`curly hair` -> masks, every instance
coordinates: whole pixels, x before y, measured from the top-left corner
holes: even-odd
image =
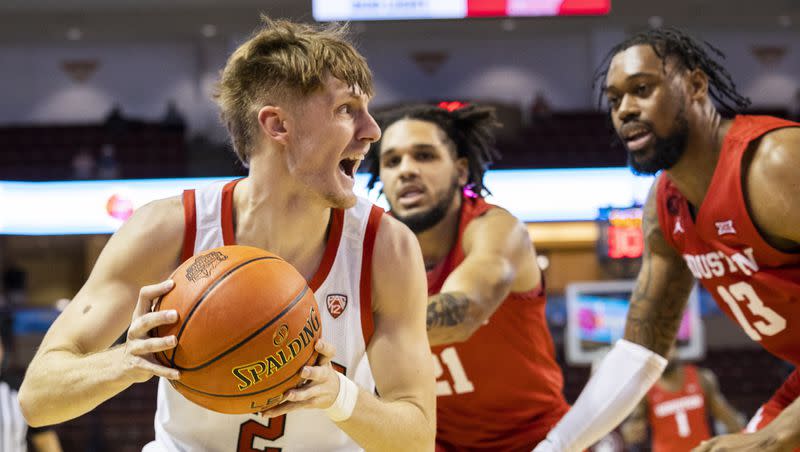
[[[293,100],[309,94],[322,87],[325,77],[329,75],[341,80],[351,88],[357,87],[368,96],[372,95],[373,88],[371,72],[363,56],[356,50],[347,37],[347,25],[332,24],[326,27],[271,19],[262,15],[264,26],[255,32],[253,36],[235,50],[228,60],[216,88],[214,98],[220,109],[221,119],[228,129],[236,155],[247,168],[251,151],[257,144],[258,131],[257,112],[265,104]]]
[[[457,158],[466,158],[468,163],[468,178],[466,186],[479,195],[491,194],[483,182],[485,173],[490,165],[501,156],[495,146],[495,128],[502,126],[498,121],[493,107],[470,104],[460,108],[447,108],[426,104],[414,104],[378,113],[374,116],[383,131],[401,119],[415,119],[434,123],[444,132],[453,145]],[[367,187],[370,191],[379,179],[380,165],[379,153],[381,141],[372,144],[365,163],[366,169],[371,175]]]
[[[725,55],[718,49],[705,41],[699,42],[684,32],[676,28],[666,27],[643,31],[634,35],[612,48],[606,56],[594,76],[594,84],[603,83],[607,76],[609,64],[614,55],[633,46],[645,44],[650,45],[656,54],[665,65],[668,57],[674,57],[682,67],[690,70],[699,69],[707,75],[710,96],[727,112],[734,112],[750,107],[750,99],[737,92],[736,86],[727,70],[722,66],[718,59],[724,59]],[[598,99],[598,105],[602,104],[602,90]]]

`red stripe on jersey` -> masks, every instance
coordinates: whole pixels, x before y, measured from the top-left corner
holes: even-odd
[[[374,331],[374,325],[372,313],[372,302],[371,298],[372,290],[372,259],[375,241],[381,218],[384,212],[383,209],[373,205],[370,212],[365,233],[363,245],[361,270],[360,281],[360,307],[362,332],[364,337],[365,347],[369,344]]]
[[[180,262],[183,263],[194,254],[196,235],[196,217],[195,194],[195,190],[184,190],[182,198],[184,211],[185,225],[183,247]]]
[[[340,209],[332,209],[332,221],[325,251],[321,263],[316,272],[310,281],[309,286],[313,291],[317,291],[327,277],[334,262],[339,245],[342,233],[344,218],[344,210]]]
[[[243,179],[237,179],[231,181],[224,185],[222,192],[221,207],[221,221],[223,240],[223,244],[227,246],[236,244],[233,220],[233,192],[236,184]]]

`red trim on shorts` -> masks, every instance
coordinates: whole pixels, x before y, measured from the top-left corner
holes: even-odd
[[[333,209],[331,214],[332,220],[326,247],[322,260],[316,272],[309,282],[309,287],[316,292],[327,277],[334,262],[338,249],[342,233],[344,218],[344,210],[340,209]]]
[[[227,246],[236,244],[235,237],[233,217],[233,192],[236,184],[243,179],[235,179],[225,184],[222,190],[221,205],[221,223],[223,240],[223,244]]]
[[[182,200],[184,212],[185,224],[183,246],[180,261],[182,263],[189,259],[194,253],[197,229],[196,220],[195,190],[183,190]]]
[[[369,344],[374,331],[374,326],[371,294],[372,296],[372,260],[375,240],[380,224],[381,216],[385,213],[383,209],[373,205],[370,212],[364,237],[363,245],[361,271],[360,278],[360,291],[359,295],[360,301],[361,325],[365,346]]]

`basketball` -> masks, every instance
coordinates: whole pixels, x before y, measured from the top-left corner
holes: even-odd
[[[244,246],[226,246],[208,250],[192,257],[177,268],[171,277],[175,283],[174,289],[155,303],[154,310],[177,310],[179,320],[171,325],[161,326],[153,330],[153,336],[177,336],[177,347],[155,355],[160,364],[182,371],[180,380],[170,382],[177,391],[191,401],[210,410],[230,414],[257,413],[278,404],[283,398],[284,392],[302,383],[299,371],[306,365],[314,365],[317,355],[314,346],[322,334],[318,307],[312,291],[296,269],[278,256],[257,248]]]

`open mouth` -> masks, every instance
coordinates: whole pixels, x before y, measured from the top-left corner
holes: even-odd
[[[417,204],[422,200],[424,193],[424,188],[417,186],[407,186],[402,188],[398,192],[397,198],[400,204],[406,207],[410,207]]]
[[[350,178],[354,178],[354,175],[359,164],[359,159],[344,159],[339,162],[339,168],[341,172]]]
[[[646,129],[642,129],[626,135],[624,139],[627,147],[630,151],[637,151],[642,149],[648,144],[652,137],[652,132]]]

